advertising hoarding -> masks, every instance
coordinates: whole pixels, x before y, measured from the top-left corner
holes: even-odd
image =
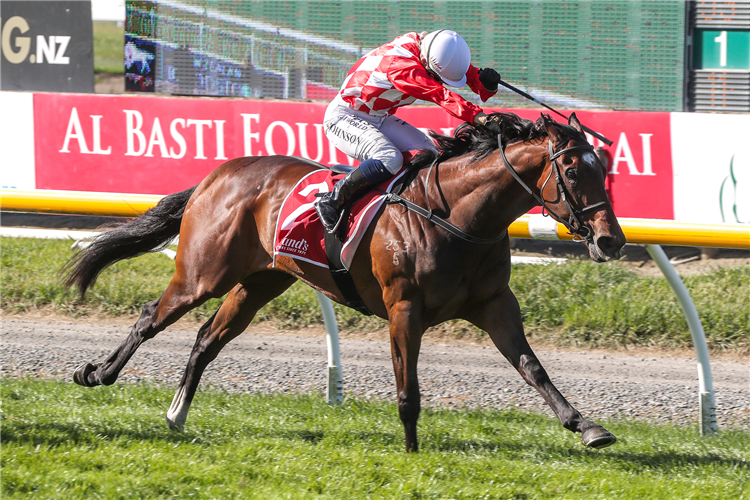
[[[139,194],[169,194],[197,184],[220,164],[235,157],[262,155],[292,155],[308,158],[326,165],[357,163],[334,148],[323,133],[324,103],[261,100],[188,98],[145,96],[78,95],[37,93],[28,95],[33,105],[20,106],[12,116],[0,118],[1,127],[31,138],[13,138],[13,144],[26,144],[22,149],[34,148],[33,158],[9,161],[10,149],[0,149],[0,165],[3,169],[3,186],[10,177],[24,180],[9,187],[20,189],[44,189],[132,193]],[[749,223],[750,161],[742,150],[742,132],[750,129],[750,115],[714,115],[682,113],[577,111],[580,121],[614,141],[609,148],[592,138],[588,139],[595,147],[602,147],[608,159],[608,190],[617,216],[713,223]],[[399,110],[398,116],[424,130],[450,135],[460,122],[435,106],[413,106]],[[523,118],[537,120],[540,110],[510,109]],[[28,123],[25,133],[12,124]],[[17,93],[2,93],[4,102]],[[20,116],[33,112],[33,118]]]

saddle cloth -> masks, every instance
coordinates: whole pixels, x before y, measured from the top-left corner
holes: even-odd
[[[344,175],[321,169],[312,172],[301,178],[287,196],[282,204],[276,224],[274,243],[274,268],[277,256],[281,255],[304,261],[325,268],[329,268],[324,245],[324,228],[313,205],[317,199],[316,194],[329,192]],[[348,271],[361,239],[384,201],[385,193],[389,193],[398,180],[405,172],[407,168],[402,168],[394,177],[381,183],[361,198],[352,204],[346,226],[346,236],[341,252],[341,261]]]

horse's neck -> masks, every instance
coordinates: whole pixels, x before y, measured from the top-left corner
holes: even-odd
[[[536,205],[535,201],[513,177],[503,163],[499,151],[495,151],[487,157],[472,163],[469,156],[453,159],[441,164],[428,181],[431,209],[442,209],[451,222],[467,230],[473,230],[486,235],[494,231],[500,233],[516,219],[528,211]],[[532,189],[537,190],[546,165],[541,154],[530,155],[518,148],[509,148],[508,159]],[[436,190],[436,181],[440,189]]]
[[[551,164],[547,160],[548,144],[546,140],[540,143],[517,143],[506,148],[506,158],[517,173],[526,184],[536,195],[540,195],[545,181],[550,173]],[[501,170],[503,177],[509,181],[505,195],[514,200],[513,207],[510,211],[512,218],[511,222],[535,207],[540,205],[513,176],[505,165],[499,152],[497,152],[497,168]]]

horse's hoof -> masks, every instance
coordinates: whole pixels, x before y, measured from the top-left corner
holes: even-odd
[[[583,431],[581,439],[584,445],[587,447],[601,449],[616,443],[616,437],[601,426],[595,426]]]
[[[83,363],[76,368],[73,375],[73,381],[77,384],[86,387],[92,387],[98,384],[90,384],[88,381],[88,375],[97,369],[97,365],[90,363]]]
[[[171,419],[169,415],[167,415],[166,418],[167,425],[169,426],[170,430],[181,432],[185,431],[184,430],[184,424],[181,425],[174,420]]]

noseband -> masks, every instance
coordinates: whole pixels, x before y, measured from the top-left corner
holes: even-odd
[[[532,195],[543,208],[542,215],[546,213],[558,222],[564,225],[568,230],[568,234],[573,235],[575,241],[585,241],[589,242],[593,240],[593,231],[581,222],[582,215],[589,211],[610,205],[609,199],[583,208],[576,211],[568,200],[571,196],[561,179],[560,169],[557,159],[564,154],[574,151],[594,151],[594,147],[588,144],[569,147],[556,152],[553,151],[552,140],[548,138],[549,152],[549,157],[551,164],[550,172],[544,182],[540,191],[541,196],[535,194],[508,161],[503,148],[500,135],[498,135],[499,150],[504,164],[516,181],[521,184],[528,193]],[[551,177],[554,170],[558,192],[570,215],[567,221],[552,210],[547,204],[543,197],[544,188]]]

